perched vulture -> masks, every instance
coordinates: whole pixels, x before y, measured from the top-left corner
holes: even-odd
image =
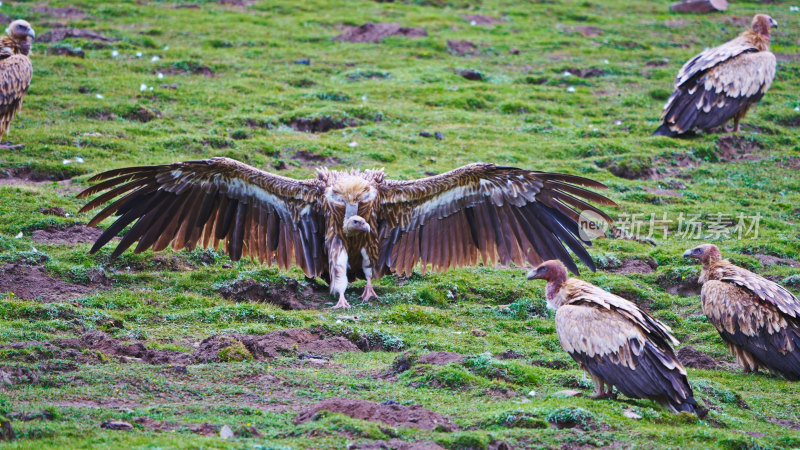
[[[720,46],[706,50],[689,61],[681,68],[675,81],[675,90],[665,105],[662,117],[663,123],[653,134],[672,137],[700,131],[707,131],[723,125],[732,118],[734,119],[734,132],[740,131],[740,123],[751,106],[760,100],[769,88],[774,78],[776,69],[776,58],[769,50],[771,27],[777,27],[777,22],[767,15],[759,14],[753,18],[751,28],[736,38]]]
[[[35,36],[34,31],[28,22],[21,20],[14,20],[7,29],[7,36],[0,37],[0,140],[5,135],[14,116],[21,108],[22,100],[30,85],[33,71],[31,62],[28,56],[31,48],[31,41]]]
[[[316,179],[296,180],[265,172],[231,159],[213,158],[162,165],[124,168],[103,172],[89,181],[103,181],[81,192],[82,197],[106,191],[83,207],[82,213],[114,200],[91,220],[92,227],[115,212],[118,218],[97,240],[90,251],[95,252],[132,222],[137,221],[124,236],[111,256],[116,257],[138,240],[135,252],[164,250],[171,242],[173,249],[192,249],[199,243],[204,247],[218,248],[221,241],[233,261],[245,256],[285,269],[294,263],[308,276],[329,278],[331,293],[338,296],[337,307],[350,307],[344,295],[349,275],[367,279],[362,299],[377,297],[370,281],[389,272],[409,274],[418,262],[437,271],[489,262],[508,264],[539,263],[545,259],[561,259],[574,273],[578,271],[565,245],[594,271],[593,261],[582,244],[591,244],[579,238],[578,211],[589,210],[610,221],[609,216],[582,199],[605,205],[615,205],[610,199],[577,185],[605,189],[605,185],[577,176],[474,163],[437,176],[403,182],[386,179],[383,170],[348,171],[318,170]]]
[[[701,298],[703,312],[717,329],[720,335],[745,372],[751,372],[763,368],[780,374],[792,381],[800,380],[800,303],[796,297],[782,286],[721,258],[720,250],[714,244],[704,244],[685,252],[684,257],[697,259],[704,265],[699,280],[702,285]]]
[[[675,356],[672,345],[679,343],[671,334],[671,329],[628,300],[610,293],[590,283],[574,278],[568,278],[567,268],[559,261],[551,259],[528,273],[528,279],[547,279],[546,296],[548,307],[556,310],[556,329],[562,347],[592,378],[596,391],[592,398],[605,398],[613,396],[613,386],[628,397],[652,399],[673,412],[684,411],[700,415],[705,413],[696,402],[684,368]]]

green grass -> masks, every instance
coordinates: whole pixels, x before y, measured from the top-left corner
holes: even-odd
[[[667,2],[557,0],[530,2],[456,0],[257,2],[245,7],[197,1],[198,8],[173,8],[181,2],[105,2],[86,0],[77,5],[88,17],[69,20],[34,11],[38,3],[3,3],[2,13],[29,20],[40,36],[58,21],[100,32],[119,40],[110,44],[74,39],[55,44],[34,43],[34,80],[7,138],[26,147],[0,155],[0,169],[35,174],[38,184],[0,185],[0,262],[37,264],[64,281],[81,283],[99,268],[111,279],[110,287],[81,298],[46,303],[0,292],[0,344],[79,337],[93,329],[155,349],[191,353],[199,341],[219,333],[261,334],[280,329],[314,326],[382,351],[338,354],[321,366],[290,356],[258,361],[238,342],[216,363],[190,365],[184,375],[167,366],[123,362],[99,353],[52,359],[46,346],[0,350],[0,367],[28,380],[12,385],[0,384],[0,415],[52,410],[53,420],[12,421],[19,438],[8,448],[119,447],[142,448],[341,448],[353,442],[427,439],[449,448],[483,448],[496,439],[521,447],[590,446],[764,448],[800,447],[800,432],[777,425],[773,417],[800,423],[800,396],[795,385],[770,376],[730,370],[688,370],[696,395],[715,405],[706,420],[670,414],[651,401],[624,399],[599,401],[555,394],[567,388],[590,393],[590,383],[560,348],[551,314],[544,308],[542,283],[526,281],[522,268],[477,267],[400,279],[390,275],[375,283],[380,298],[364,305],[358,298],[364,282],[356,282],[347,294],[358,323],[330,310],[285,311],[268,304],[227,302],[216,291],[238,278],[281,282],[288,276],[305,283],[299,269],[285,273],[211,252],[125,255],[110,262],[110,247],[88,256],[89,245],[60,246],[32,242],[32,231],[88,221],[75,194],[92,174],[107,168],[226,156],[291,177],[314,177],[314,164],[294,155],[314,155],[338,168],[385,168],[390,177],[406,179],[441,172],[478,160],[588,176],[606,183],[618,207],[608,211],[621,222],[635,214],[648,225],[650,218],[673,220],[652,236],[658,246],[623,240],[598,239],[590,251],[601,268],[618,268],[627,257],[656,262],[654,273],[624,275],[602,270],[581,277],[635,301],[672,326],[678,339],[726,362],[734,361],[701,311],[698,297],[670,294],[666,289],[700,272],[680,255],[705,240],[683,236],[677,218],[760,215],[759,236],[722,236],[714,242],[737,263],[770,276],[798,292],[799,269],[781,265],[763,266],[756,254],[798,259],[800,251],[800,144],[798,16],[786,3],[734,2],[726,13],[710,15],[669,14]],[[716,134],[683,141],[650,137],[679,66],[704,48],[734,37],[743,27],[731,18],[749,18],[756,12],[768,13],[781,24],[772,36],[772,51],[782,55],[773,87],[743,122],[759,160],[721,161]],[[463,430],[450,432],[397,429],[334,414],[297,426],[291,420],[305,405],[333,396],[418,403],[452,419]],[[372,20],[426,28],[427,38],[390,37],[380,44],[351,44],[331,40],[343,27]],[[395,377],[379,377],[401,352],[455,351],[468,358],[446,366],[417,365]],[[323,133],[299,133],[288,126],[297,118],[342,120],[356,125]],[[191,424],[229,425],[238,436],[229,440],[192,433]],[[458,57],[448,52],[446,41],[463,39],[477,43],[480,56]],[[47,55],[47,45],[82,47],[86,58]],[[470,26],[463,14],[483,14],[506,19],[493,26]],[[136,424],[137,416],[174,424],[172,430],[158,431]],[[100,423],[114,419],[135,423],[131,431],[101,430]],[[602,68],[603,75],[586,78],[563,75],[567,69]],[[612,174],[660,172],[659,179],[625,179]],[[455,73],[465,68],[480,71],[485,81],[468,81]],[[69,218],[42,214],[42,207],[63,207]],[[512,348],[524,358],[504,361],[495,355]],[[575,27],[597,27],[603,34],[585,37]],[[442,132],[444,140],[421,137],[421,131]],[[626,408],[642,416],[638,421],[622,416]],[[654,189],[676,191],[680,196],[663,195]],[[311,65],[293,63],[307,57]]]

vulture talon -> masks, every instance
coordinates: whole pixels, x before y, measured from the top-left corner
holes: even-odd
[[[739,122],[744,118],[750,108],[761,100],[773,82],[776,70],[776,57],[769,49],[771,28],[777,27],[777,23],[769,15],[757,14],[752,19],[751,27],[736,38],[714,48],[707,49],[684,64],[674,81],[674,90],[663,109],[661,126],[652,134],[671,137],[690,135],[694,132],[711,132],[734,118],[733,133],[740,133]]]
[[[331,308],[333,309],[347,309],[351,308],[351,306],[348,302],[343,294],[341,295],[340,295],[339,299],[336,305]]]
[[[362,293],[361,298],[364,302],[372,298],[376,298],[378,297],[370,282],[368,282],[364,289],[363,293]]]
[[[688,381],[687,372],[677,358],[672,347],[677,341],[672,335],[669,327],[651,316],[632,302],[608,292],[592,284],[568,276],[566,268],[560,261],[552,260],[543,263],[528,274],[528,279],[547,279],[546,296],[548,306],[556,311],[556,330],[562,347],[591,377],[596,391],[588,397],[596,399],[615,398],[614,389],[632,398],[649,398],[657,401],[672,412],[685,411],[702,417],[704,413],[694,398],[692,388]]]

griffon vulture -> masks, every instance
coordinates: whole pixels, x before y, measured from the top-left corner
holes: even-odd
[[[782,286],[721,258],[720,250],[714,244],[704,244],[684,252],[684,257],[697,259],[704,265],[698,281],[702,284],[701,299],[703,312],[717,329],[720,335],[746,373],[764,368],[782,375],[792,381],[800,380],[800,303],[796,297]]]
[[[562,347],[592,378],[596,390],[592,398],[606,398],[612,396],[614,386],[625,395],[632,398],[644,398],[654,400],[673,412],[684,411],[700,415],[705,413],[696,402],[684,368],[675,356],[672,346],[679,342],[671,335],[671,329],[628,300],[610,293],[590,283],[574,278],[569,278],[566,268],[560,261],[553,260],[545,262],[528,273],[528,279],[546,279],[546,298],[548,306],[556,311],[556,330]]]
[[[14,116],[21,108],[23,98],[29,88],[33,73],[32,64],[28,56],[31,48],[31,41],[35,36],[34,30],[26,20],[14,20],[6,30],[7,36],[0,37],[0,140],[5,135]],[[0,149],[9,147],[0,145]]]
[[[745,116],[751,106],[759,101],[769,88],[774,78],[776,69],[776,57],[769,51],[770,29],[777,26],[777,22],[768,15],[759,14],[753,17],[751,28],[736,38],[720,46],[706,50],[689,61],[681,68],[675,81],[675,90],[665,105],[662,117],[663,123],[653,134],[672,137],[700,131],[707,131],[723,125],[733,117],[735,133],[740,131],[740,122]]]
[[[577,176],[526,170],[477,162],[437,176],[403,182],[386,179],[383,170],[348,171],[318,170],[316,179],[296,180],[265,172],[228,158],[213,158],[205,160],[111,170],[93,177],[90,181],[103,181],[81,192],[80,197],[105,192],[80,209],[85,212],[114,200],[91,220],[92,227],[115,212],[118,218],[97,240],[90,251],[95,252],[132,222],[137,221],[124,236],[111,256],[117,256],[138,240],[135,252],[164,250],[171,242],[173,249],[192,249],[198,244],[217,249],[221,241],[233,261],[245,256],[285,269],[295,263],[310,277],[327,277],[332,294],[338,295],[337,307],[350,307],[344,295],[349,275],[367,279],[362,299],[376,297],[371,280],[389,272],[409,274],[418,262],[437,271],[483,263],[537,264],[546,259],[561,259],[574,273],[578,270],[565,246],[594,271],[594,265],[579,236],[578,211],[589,210],[610,221],[608,215],[581,199],[604,205],[615,205],[610,199],[579,186],[606,188],[601,183]]]

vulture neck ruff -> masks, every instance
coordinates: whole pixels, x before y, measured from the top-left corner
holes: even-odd
[[[29,55],[31,47],[31,41],[26,37],[18,40],[8,36],[4,36],[0,38],[0,47],[5,47],[10,49],[13,54]]]

